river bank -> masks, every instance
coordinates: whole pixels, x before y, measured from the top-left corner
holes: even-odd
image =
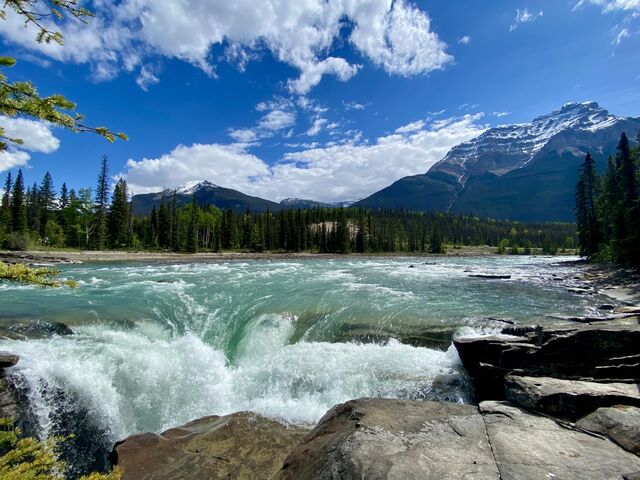
[[[369,254],[327,254],[303,252],[295,253],[286,253],[270,252],[262,253],[240,252],[198,253],[191,254],[187,253],[141,251],[125,251],[61,250],[40,250],[16,251],[0,250],[0,261],[11,263],[17,262],[26,263],[90,263],[123,262],[174,263],[190,263],[255,260],[288,260],[352,258],[357,259],[401,258],[446,257],[467,257],[496,255],[496,248],[485,246],[468,246],[456,248],[449,248],[445,254],[412,254],[408,252]]]

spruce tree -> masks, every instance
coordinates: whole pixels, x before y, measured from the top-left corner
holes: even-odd
[[[620,202],[620,208],[617,219],[623,227],[618,233],[618,254],[619,258],[622,263],[639,265],[640,256],[639,247],[636,241],[639,238],[637,233],[640,228],[640,212],[638,203],[639,197],[639,190],[636,164],[631,152],[628,139],[625,133],[623,133],[617,148],[617,163],[619,166],[619,180],[621,197]]]
[[[105,154],[101,160],[101,165],[98,178],[95,201],[95,224],[94,247],[99,250],[105,249],[107,241],[107,221],[108,205],[109,189],[108,166],[108,160]]]
[[[109,210],[108,223],[108,231],[111,246],[118,248],[126,247],[128,245],[129,221],[129,207],[127,195],[127,184],[124,179],[120,179],[115,186],[111,205]]]
[[[187,235],[187,251],[191,253],[196,253],[198,249],[198,238],[197,234],[198,222],[198,207],[194,195],[192,198],[191,207],[190,218]]]
[[[173,192],[171,204],[171,247],[173,251],[179,251],[179,231],[178,224],[177,201],[177,192],[174,188]]]
[[[25,233],[27,229],[27,212],[25,200],[24,180],[22,170],[19,170],[13,188],[11,202],[12,224],[12,231],[21,233]]]
[[[598,220],[596,208],[596,199],[598,192],[598,180],[595,165],[595,161],[588,152],[582,165],[576,189],[576,216],[579,242],[581,251],[581,255],[590,257],[598,251],[601,241],[601,228]]]
[[[60,209],[64,209],[68,207],[70,201],[69,194],[66,183],[63,183],[61,188],[60,197],[60,201],[59,205]]]
[[[164,194],[163,194],[158,212],[158,238],[159,246],[163,248],[167,249],[171,248],[171,218],[168,206],[165,203],[165,198]]]
[[[5,183],[3,196],[2,197],[2,201],[0,205],[0,221],[4,224],[6,232],[10,232],[12,228],[11,226],[12,222],[11,205],[11,190],[13,185],[11,172],[8,172]]]
[[[346,215],[345,209],[341,206],[338,210],[338,218],[336,226],[336,250],[340,253],[346,254],[350,252],[350,237],[349,226]]]
[[[55,203],[56,197],[52,178],[49,172],[47,171],[44,176],[38,191],[40,223],[40,234],[44,237],[44,233],[48,222],[51,216],[51,212],[55,209],[56,205]]]

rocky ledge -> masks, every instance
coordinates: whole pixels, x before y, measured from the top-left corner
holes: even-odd
[[[486,401],[477,406],[434,402],[363,398],[340,404],[331,409],[310,432],[298,427],[288,427],[251,413],[240,413],[224,417],[208,417],[158,435],[146,434],[131,437],[115,447],[116,462],[124,471],[123,479],[171,480],[178,479],[224,479],[332,480],[343,479],[392,480],[419,479],[430,480],[487,479],[520,480],[557,478],[566,479],[629,479],[640,470],[640,457],[618,445],[637,445],[637,436],[629,435],[629,429],[619,428],[614,436],[610,427],[610,413],[597,411],[598,418],[586,418],[581,426],[565,423],[504,402]],[[615,437],[613,441],[589,430]]]

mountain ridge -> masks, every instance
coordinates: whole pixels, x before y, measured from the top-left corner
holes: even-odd
[[[532,122],[490,128],[477,137],[454,147],[426,173],[402,178],[354,205],[375,208],[403,208],[428,211],[433,210],[472,214],[496,218],[526,221],[573,221],[573,192],[577,178],[578,165],[589,150],[603,169],[607,154],[614,153],[617,142],[623,130],[633,138],[640,129],[640,117],[617,117],[594,102],[571,102],[548,114],[536,117]]]

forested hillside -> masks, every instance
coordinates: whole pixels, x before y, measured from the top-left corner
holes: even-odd
[[[190,252],[231,250],[339,253],[360,252],[440,252],[443,244],[499,246],[501,251],[528,253],[533,248],[542,248],[547,252],[573,247],[574,225],[561,223],[529,224],[492,220],[465,215],[359,208],[326,207],[282,209],[276,212],[237,211],[230,208],[224,211],[212,205],[198,205],[195,195],[190,203],[179,206],[175,192],[162,198],[158,208],[153,207],[149,215],[137,216],[133,215],[126,182],[120,179],[110,192],[107,159],[103,157],[96,188],[69,189],[65,183],[57,190],[49,173],[39,182],[26,187],[23,172],[19,170],[14,178],[10,172],[5,180],[0,217],[0,241],[5,248],[26,249],[32,247],[68,247],[86,249],[153,249]]]

